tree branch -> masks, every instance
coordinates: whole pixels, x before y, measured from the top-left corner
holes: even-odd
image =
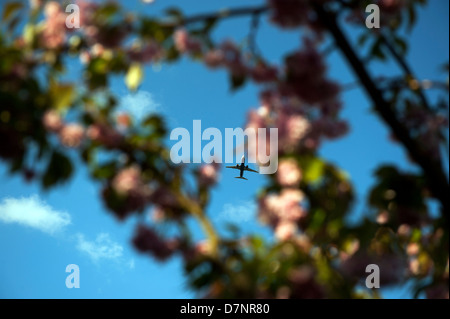
[[[440,160],[434,160],[422,151],[420,147],[414,139],[410,136],[409,132],[398,119],[394,110],[391,106],[385,99],[382,93],[377,87],[371,78],[367,69],[357,56],[346,37],[337,24],[334,14],[327,12],[323,6],[314,2],[312,3],[320,21],[328,30],[334,38],[336,44],[340,49],[344,55],[361,82],[370,98],[372,99],[375,109],[390,128],[400,142],[404,145],[411,157],[422,169],[426,177],[428,186],[433,195],[441,202],[443,217],[448,225],[448,216],[450,209],[448,196],[450,188],[446,176],[443,171]]]
[[[257,7],[247,7],[231,9],[225,9],[217,12],[204,14],[200,14],[196,15],[186,18],[180,20],[172,23],[168,23],[167,26],[171,26],[175,27],[184,26],[198,22],[212,19],[227,18],[250,15],[252,16],[261,14],[269,10],[268,6],[261,6]]]
[[[416,78],[412,70],[407,63],[400,55],[392,44],[386,36],[382,35],[379,36],[379,37],[382,43],[387,49],[400,66],[403,70],[406,75],[407,76],[413,79],[417,79]],[[422,89],[419,87],[417,90],[418,95],[421,101],[423,107],[429,110],[431,109]]]

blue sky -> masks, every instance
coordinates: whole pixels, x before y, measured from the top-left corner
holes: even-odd
[[[190,298],[196,295],[187,289],[180,260],[176,257],[162,264],[136,252],[130,243],[134,228],[139,219],[134,217],[120,223],[104,208],[99,196],[100,186],[90,179],[86,169],[79,165],[73,179],[62,187],[48,192],[42,191],[38,185],[24,183],[21,177],[10,177],[4,164],[0,162],[0,298]],[[258,107],[258,87],[248,83],[243,90],[233,93],[229,89],[227,74],[223,71],[211,71],[201,64],[184,59],[174,65],[163,65],[160,69],[150,66],[146,67],[145,80],[136,94],[128,93],[122,78],[113,80],[112,89],[122,101],[122,106],[136,112],[158,112],[164,114],[170,127],[184,127],[191,131],[193,119],[202,119],[202,128],[215,127],[219,129],[243,127],[248,109]],[[351,133],[338,141],[326,143],[321,150],[321,155],[335,163],[349,173],[358,194],[352,220],[366,213],[364,207],[367,191],[374,182],[373,172],[380,163],[393,163],[405,169],[416,169],[407,160],[403,150],[388,140],[388,131],[376,116],[370,112],[370,103],[360,89],[343,92],[344,108],[342,116],[350,121]],[[449,59],[448,1],[430,0],[430,5],[420,12],[418,24],[410,36],[410,52],[408,58],[420,79],[442,79],[438,66]],[[245,232],[256,232],[270,238],[269,230],[255,222],[255,195],[265,182],[264,176],[254,175],[246,182],[234,179],[235,171],[222,171],[220,184],[212,191],[212,200],[208,213],[214,223],[222,232],[227,221],[238,222]],[[300,46],[300,37],[297,32],[283,32],[269,24],[264,16],[256,40],[261,50],[270,61],[279,64],[282,55]],[[250,21],[247,17],[227,20],[214,31],[215,40],[231,37],[242,41],[248,33]],[[330,76],[343,84],[353,83],[355,79],[338,52],[329,55],[328,61]],[[151,5],[145,5],[136,0],[130,0],[127,5],[131,10],[156,15],[164,9],[181,2],[175,0],[157,1]],[[206,0],[182,1],[182,9],[188,14],[215,11],[220,7],[216,2]],[[67,289],[65,284],[67,264],[77,264],[80,268],[80,289]],[[394,65],[375,65],[371,67],[374,74],[386,76],[400,74]],[[408,289],[392,289],[384,292],[386,297],[409,297]],[[264,1],[227,0],[228,7],[260,4]],[[70,77],[77,79],[77,65],[70,64]],[[24,220],[18,219],[21,211],[32,211],[31,217]],[[199,229],[193,225],[199,239],[203,237]]]

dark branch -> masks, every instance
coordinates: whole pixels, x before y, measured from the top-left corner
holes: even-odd
[[[409,153],[411,157],[422,169],[426,177],[428,186],[433,195],[440,201],[442,206],[443,216],[448,226],[448,215],[450,210],[448,193],[450,189],[446,176],[443,171],[441,162],[438,160],[434,160],[427,155],[410,135],[407,129],[398,119],[394,110],[391,106],[385,99],[382,93],[376,86],[364,64],[360,60],[352,48],[349,42],[337,24],[334,14],[327,12],[321,4],[313,3],[317,15],[321,22],[333,36],[336,44],[345,56],[354,71],[357,75],[369,96],[373,101],[375,109],[390,128],[398,140],[402,143]]]
[[[269,8],[266,6],[261,6],[259,7],[247,7],[231,9],[225,9],[217,12],[204,14],[195,15],[187,18],[182,19],[176,22],[171,23],[167,24],[174,27],[184,26],[198,22],[205,21],[212,19],[221,19],[234,17],[245,16],[252,16],[261,14],[266,12]]]
[[[386,48],[397,62],[403,70],[406,75],[407,76],[413,79],[417,79],[416,78],[412,70],[407,63],[404,58],[402,58],[395,48],[386,36],[382,35],[378,36],[380,37],[381,42]],[[430,106],[426,98],[424,93],[421,88],[418,88],[417,92],[420,99],[423,107],[429,110]]]

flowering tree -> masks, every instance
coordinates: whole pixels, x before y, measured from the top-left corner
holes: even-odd
[[[80,28],[67,27],[77,23],[61,3],[36,1],[27,6],[19,2],[10,2],[3,7],[0,41],[0,157],[10,168],[11,172],[40,183],[45,190],[59,185],[72,177],[74,166],[68,152],[77,151],[92,174],[102,185],[101,197],[107,207],[120,221],[152,207],[156,219],[150,224],[138,224],[133,239],[135,248],[163,262],[175,254],[183,255],[188,282],[202,297],[339,298],[378,297],[376,290],[358,291],[356,286],[365,280],[367,264],[378,264],[381,269],[381,285],[400,284],[413,279],[416,294],[425,292],[428,297],[448,297],[448,249],[449,187],[441,151],[448,143],[448,84],[435,83],[443,97],[432,105],[423,91],[433,83],[418,81],[403,56],[408,46],[400,30],[413,27],[416,12],[424,0],[375,0],[381,11],[381,29],[365,28],[367,1],[343,0],[268,0],[260,6],[239,8],[187,17],[179,9],[169,8],[165,17],[138,16],[126,13],[118,3],[76,2],[80,10]],[[220,238],[208,216],[209,190],[217,183],[218,163],[206,164],[192,172],[171,162],[164,140],[166,129],[162,116],[151,115],[139,122],[127,114],[115,112],[116,98],[108,89],[111,76],[123,75],[129,90],[136,90],[142,78],[144,64],[175,62],[183,54],[212,69],[223,68],[229,73],[231,87],[236,90],[249,80],[261,88],[259,108],[248,113],[246,128],[279,128],[279,172],[268,176],[266,185],[257,196],[259,219],[273,229],[277,241],[268,242],[257,236]],[[348,129],[346,120],[341,117],[340,85],[327,77],[325,40],[332,40],[336,49],[341,51],[373,104],[373,109],[392,132],[392,139],[403,146],[421,172],[415,174],[404,172],[392,166],[379,166],[376,184],[371,191],[368,205],[378,212],[376,220],[366,219],[356,226],[349,226],[344,219],[352,204],[354,193],[348,177],[338,168],[317,155],[322,141],[342,137]],[[269,64],[256,46],[254,35],[262,16],[267,16],[277,28],[299,30],[303,42],[277,66]],[[359,46],[369,51],[368,60],[393,60],[405,72],[400,77],[375,80],[342,29],[344,24],[360,31]],[[232,40],[217,42],[210,35],[215,26],[234,16],[252,16],[248,45],[238,45]],[[68,61],[79,56],[84,78],[84,87],[62,80]],[[208,240],[195,243],[185,220],[190,217],[196,218]],[[178,230],[177,237],[167,238],[157,231],[160,223],[173,224]],[[430,217],[429,199],[439,201],[439,217]],[[195,177],[194,188],[186,179]]]

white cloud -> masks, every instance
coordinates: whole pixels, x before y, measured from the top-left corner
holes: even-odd
[[[235,204],[228,203],[224,205],[222,210],[217,216],[218,221],[223,221],[235,223],[246,222],[254,219],[256,208],[254,201],[242,201]]]
[[[138,91],[134,93],[130,93],[126,95],[121,97],[120,102],[118,108],[118,112],[125,111],[134,117],[138,122],[147,116],[158,111],[160,106],[154,99],[153,95],[147,91]]]
[[[128,264],[129,269],[131,269],[131,270],[135,268],[135,260],[133,259],[131,259]]]
[[[119,244],[111,240],[108,233],[99,233],[94,241],[90,241],[85,238],[83,233],[76,234],[77,244],[77,249],[86,254],[95,262],[96,262],[102,259],[106,259],[113,260],[122,257],[123,253],[123,247]]]
[[[68,225],[72,222],[69,213],[57,211],[38,198],[39,197],[35,195],[30,197],[14,198],[4,198],[0,204],[0,221],[7,223],[15,223],[37,229],[45,233],[52,235],[63,230]]]

